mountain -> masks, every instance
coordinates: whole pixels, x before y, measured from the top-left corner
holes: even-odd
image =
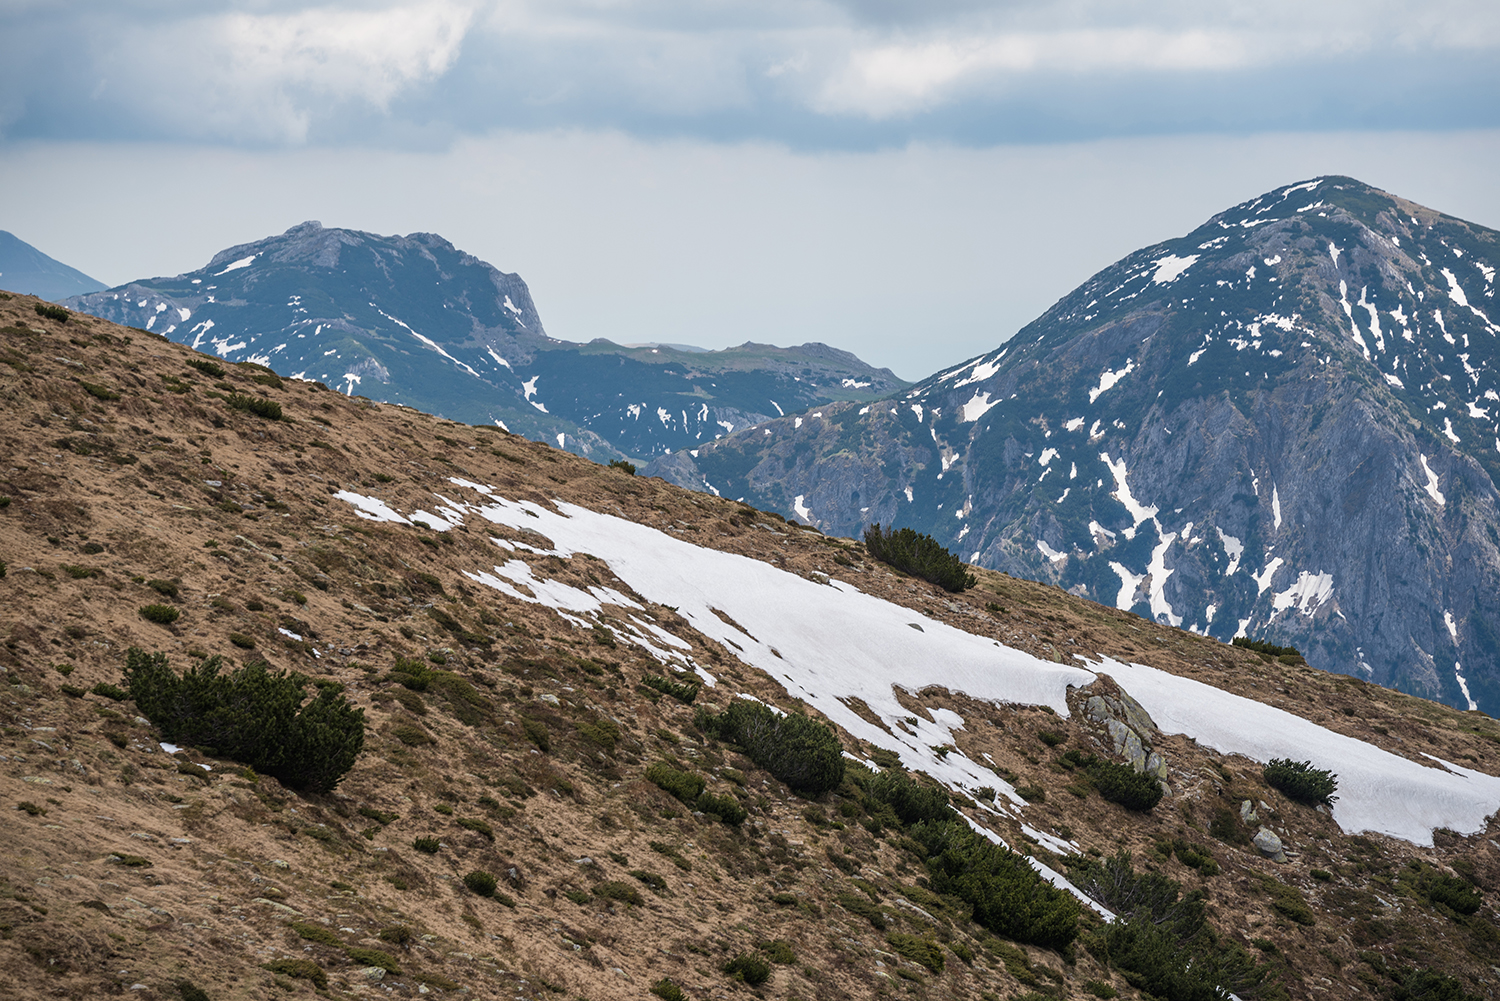
[[[1223,212],[1186,236],[1142,249],[1090,278],[1004,345],[876,404],[826,406],[820,416],[775,421],[659,461],[647,471],[796,515],[829,533],[856,535],[870,522],[914,527],[979,563],[1226,640],[1241,635],[1298,648],[1312,664],[1457,705],[1500,714],[1500,391],[1494,297],[1500,235],[1345,178],[1323,177],[1277,190]]]
[[[7,231],[0,230],[0,288],[53,300],[58,300],[103,289],[104,284],[48,256]]]
[[[865,548],[746,506],[613,469],[489,425],[473,427],[294,381],[26,297],[0,298],[0,678],[0,829],[0,959],[8,999],[124,996],[192,1001],[336,995],[539,998],[828,997],[1244,998],[1494,997],[1500,879],[1500,726],[1493,720],[1225,644],[981,567],[975,588],[953,595],[873,561]],[[1268,762],[1307,759],[1338,786],[1331,807],[1302,804],[1266,780]],[[328,792],[297,777],[338,761]],[[208,695],[233,680],[234,702],[217,710]]]
[[[906,386],[886,369],[875,370],[851,354],[816,343],[788,349],[752,343],[717,351],[670,345],[623,347],[601,339],[582,345],[548,338],[526,284],[430,234],[388,237],[306,222],[277,236],[223,250],[202,269],[175,277],[144,280],[66,301],[70,308],[159,333],[227,359],[255,361],[282,374],[473,423],[498,423],[537,440],[557,441],[596,460],[660,455],[734,429],[833,401],[870,399]]]

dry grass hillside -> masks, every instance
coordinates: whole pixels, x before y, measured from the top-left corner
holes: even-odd
[[[511,600],[461,575],[496,563],[495,528],[444,531],[363,520],[333,493],[349,489],[406,511],[428,505],[454,475],[545,506],[555,497],[810,577],[823,575],[1046,659],[1110,656],[1210,682],[1425,764],[1424,753],[1500,775],[1500,728],[1495,721],[1166,628],[1043,586],[980,570],[978,586],[956,596],[872,562],[862,546],[484,427],[471,427],[210,359],[150,334],[80,315],[42,315],[30,296],[0,300],[0,633],[0,960],[6,997],[243,999],[309,995],[543,998],[1136,998],[1145,982],[1101,946],[1102,922],[1084,908],[1073,941],[1054,949],[997,934],[924,858],[919,837],[852,765],[836,790],[804,799],[694,717],[743,693],[795,710],[784,689],[666,607],[641,600],[653,621],[687,641],[720,682],[695,694],[642,684],[664,668],[605,629],[577,629],[544,605]],[[914,715],[949,707],[965,718],[958,749],[1025,794],[1027,824],[1080,847],[1067,861],[1019,826],[954,795],[953,806],[1064,874],[1129,850],[1137,872],[1175,881],[1207,916],[1200,937],[1261,967],[1257,997],[1500,997],[1500,823],[1467,837],[1440,830],[1434,846],[1342,833],[1329,816],[1269,788],[1258,764],[1164,734],[1153,745],[1170,764],[1169,794],[1147,813],[1103,799],[1077,761],[1114,753],[1084,713],[981,703],[942,689],[939,670],[930,689],[902,695]],[[227,671],[256,660],[304,674],[363,710],[366,734],[357,761],[331,793],[299,792],[200,746],[171,753],[120,685],[128,648],[163,653],[177,673],[219,654]],[[550,580],[632,591],[601,559],[528,556]],[[734,825],[665,791],[663,762],[747,813]],[[1268,860],[1249,843],[1245,801],[1287,846],[1286,862]],[[880,761],[879,753],[842,734],[843,749]],[[175,621],[150,621],[147,606],[175,609]]]

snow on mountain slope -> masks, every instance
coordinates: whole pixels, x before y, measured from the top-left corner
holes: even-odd
[[[1339,176],[1281,188],[1221,213],[1190,234],[1141,250],[1093,276],[1005,344],[878,404],[824,407],[820,421],[776,421],[655,463],[647,472],[799,517],[826,532],[856,536],[871,522],[914,527],[979,565],[1055,584],[1082,596],[1224,640],[1239,634],[1297,647],[1313,665],[1463,707],[1500,713],[1500,313],[1494,302],[1500,235]]]
[[[476,495],[466,501],[439,495],[440,511],[546,535],[560,558],[586,553],[605,561],[618,578],[648,599],[674,608],[700,632],[724,644],[859,739],[897,753],[908,767],[923,770],[956,791],[999,784],[1010,802],[995,807],[1021,817],[1027,803],[988,768],[956,751],[953,732],[966,724],[962,716],[942,708],[917,717],[895,697],[898,689],[914,694],[936,684],[983,701],[1045,706],[1067,717],[1067,689],[1093,684],[1095,671],[1049,662],[866,594],[843,582],[816,583],[757,560],[700,547],[637,523],[557,500],[555,510],[533,502],[508,500],[490,486],[453,478],[454,485]],[[1109,674],[1145,707],[1163,728],[1260,762],[1276,757],[1310,758],[1341,777],[1333,817],[1346,832],[1374,831],[1428,846],[1437,827],[1473,834],[1500,805],[1500,778],[1445,763],[1429,769],[1361,741],[1342,736],[1290,713],[1145,666],[1106,660],[1089,666]],[[639,604],[603,593],[589,594],[522,577],[508,565],[493,571],[531,589],[533,599],[561,609],[580,627],[605,603],[638,610]],[[647,624],[633,618],[635,628],[622,635],[670,665],[702,669],[680,654],[659,652],[639,630]],[[386,517],[365,498],[346,492],[339,495],[367,519]],[[861,699],[885,724],[877,727],[849,708],[851,700]],[[515,590],[478,572],[470,577],[517,597]]]

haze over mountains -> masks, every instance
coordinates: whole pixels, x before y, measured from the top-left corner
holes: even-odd
[[[102,289],[104,284],[40,251],[8,231],[0,230],[0,288],[37,296],[54,301]]]
[[[1494,298],[1500,235],[1342,177],[1325,177],[1275,190],[1216,216],[1190,234],[1140,250],[1091,278],[1004,345],[876,404],[839,404],[761,425],[658,461],[647,469],[680,483],[776,508],[831,533],[853,535],[872,522],[916,527],[973,561],[1221,638],[1244,635],[1297,646],[1313,664],[1466,707],[1500,713],[1500,398]]]
[[[872,399],[908,385],[884,369],[873,369],[851,354],[816,343],[790,349],[751,343],[715,352],[667,345],[624,347],[601,339],[583,345],[549,338],[525,282],[459,250],[434,233],[389,237],[306,222],[276,236],[224,250],[201,269],[171,278],[147,279],[69,300],[69,306],[113,321],[150,330],[232,361],[252,360],[287,376],[320,381],[343,392],[406,405],[470,423],[500,423],[512,430],[605,461],[624,456],[645,458],[824,402]]]

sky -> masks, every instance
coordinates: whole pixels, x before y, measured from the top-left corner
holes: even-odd
[[[1500,229],[1500,5],[1490,0],[1267,0],[1205,4],[1198,0],[353,0],[0,0],[0,31],[13,41],[0,65],[0,227],[107,284],[195,269],[223,248],[280,232],[305,220],[381,233],[433,232],[528,282],[548,333],[564,339],[726,344],[824,341],[914,380],[995,347],[1098,269],[1138,248],[1188,231],[1218,211],[1280,185],[1325,173],[1346,174],[1443,211]]]

